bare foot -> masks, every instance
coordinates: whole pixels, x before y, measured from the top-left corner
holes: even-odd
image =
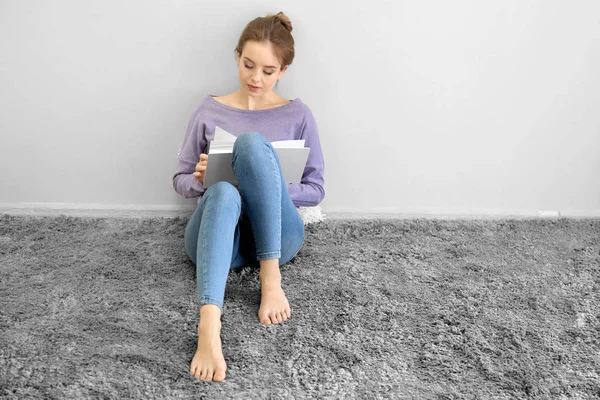
[[[226,363],[223,356],[220,335],[221,324],[220,320],[221,312],[217,305],[208,304],[201,307],[200,314],[200,321],[198,325],[198,343],[197,350],[191,363],[190,370],[191,374],[199,379],[209,381],[221,381],[225,379],[226,373]]]
[[[291,310],[287,299],[281,285],[281,276],[277,259],[273,260],[265,260],[265,262],[261,262],[261,269],[259,275],[259,279],[261,283],[261,304],[258,313],[259,321],[263,324],[274,324],[286,321],[291,317]]]

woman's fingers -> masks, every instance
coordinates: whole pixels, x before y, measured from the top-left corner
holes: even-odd
[[[204,180],[204,175],[207,168],[207,165],[208,155],[207,155],[203,153],[201,154],[200,155],[200,161],[196,164],[195,168],[195,172],[193,174],[194,177],[198,179],[202,184]]]
[[[203,184],[204,182],[204,172],[194,172],[192,175],[199,181]]]
[[[196,164],[195,171],[200,172],[202,172],[206,170],[207,168],[206,162],[200,162]]]

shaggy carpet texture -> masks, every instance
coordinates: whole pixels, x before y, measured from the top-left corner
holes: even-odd
[[[202,382],[189,375],[189,365],[196,347],[197,306],[194,268],[183,249],[184,218],[121,219],[0,215],[0,397],[5,398],[52,398],[341,399],[591,399],[600,397],[600,219],[502,220],[330,220],[306,226],[306,243],[294,260],[282,267],[283,286],[292,307],[292,319],[281,325],[262,326],[256,317],[261,296],[257,269],[246,268],[229,273],[222,327],[224,355],[228,368],[226,380],[220,383]]]

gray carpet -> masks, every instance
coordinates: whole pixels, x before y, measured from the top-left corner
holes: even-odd
[[[282,268],[283,284],[292,307],[292,319],[280,326],[261,326],[256,318],[260,297],[257,270],[247,268],[229,275],[221,336],[229,374],[223,383],[198,382],[187,370],[196,345],[195,269],[183,251],[184,218],[124,219],[10,216],[0,215],[0,395],[4,398],[101,398],[312,399],[319,398],[370,399],[405,398],[432,399],[584,399],[600,397],[600,242],[600,219],[441,221],[437,220],[327,221],[308,226],[305,245],[296,258]]]

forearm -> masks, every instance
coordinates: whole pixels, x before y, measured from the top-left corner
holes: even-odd
[[[288,185],[289,194],[292,201],[296,207],[308,207],[315,206],[321,203],[325,195],[323,186],[313,183],[296,183]]]
[[[182,196],[186,198],[192,198],[199,197],[205,190],[202,184],[191,174],[180,173],[174,176],[173,181],[173,186],[176,192]]]

